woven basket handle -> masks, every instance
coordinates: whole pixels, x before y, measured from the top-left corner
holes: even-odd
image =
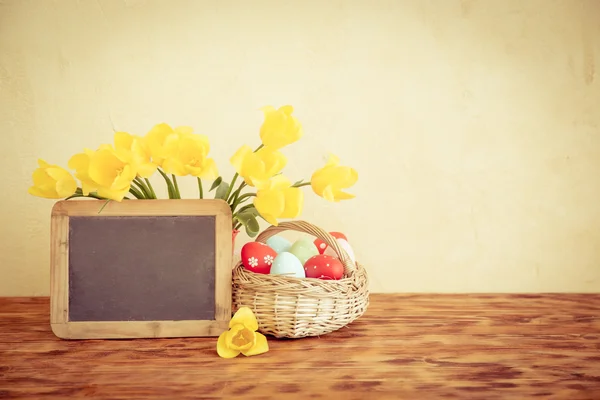
[[[257,236],[255,240],[257,242],[265,243],[271,237],[281,232],[288,230],[296,231],[310,234],[324,241],[329,246],[330,246],[337,255],[344,266],[344,271],[347,276],[352,275],[356,270],[356,266],[352,261],[345,250],[340,247],[336,239],[326,231],[305,221],[291,221],[278,224],[278,226],[270,226]]]

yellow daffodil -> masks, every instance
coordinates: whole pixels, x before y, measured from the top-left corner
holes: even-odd
[[[148,150],[153,162],[157,165],[161,166],[166,156],[165,151],[165,143],[168,136],[175,134],[183,134],[192,133],[192,128],[184,126],[173,128],[165,123],[161,123],[154,126],[144,137]]]
[[[328,201],[335,202],[354,198],[355,196],[351,194],[341,191],[352,186],[358,181],[358,175],[357,171],[349,167],[339,166],[339,161],[338,157],[331,155],[326,165],[322,168],[314,172],[311,179],[311,185],[314,192]]]
[[[255,152],[248,145],[242,145],[230,159],[231,164],[235,167],[236,172],[243,177],[247,185],[255,187],[257,181],[265,181],[277,174],[284,168],[287,163],[286,157],[280,152],[271,148],[264,147]]]
[[[260,137],[264,146],[275,149],[279,149],[297,141],[302,137],[303,133],[302,127],[298,120],[292,115],[293,111],[293,107],[288,105],[276,109],[270,105],[262,108],[264,115],[264,121],[260,129]]]
[[[125,157],[130,158],[132,166],[136,171],[138,175],[144,178],[148,178],[156,172],[157,166],[151,159],[150,149],[144,138],[124,132],[116,132],[114,136],[115,151],[126,153]]]
[[[165,172],[180,176],[190,175],[202,178],[213,179],[218,176],[218,171],[214,159],[208,157],[210,146],[208,137],[204,135],[194,134],[189,131],[176,131],[165,138],[163,148],[165,157],[162,166]]]
[[[256,209],[266,221],[275,226],[279,225],[277,219],[284,218],[296,218],[301,214],[304,199],[302,190],[297,187],[291,187],[290,181],[282,175],[278,175],[267,181],[257,182],[257,191],[254,203]]]
[[[240,353],[246,356],[251,356],[266,353],[269,349],[268,343],[266,337],[262,334],[258,332],[258,324],[255,316],[250,308],[246,307],[241,307],[232,318],[229,323],[229,330],[222,333],[219,337],[217,343],[217,352],[220,357],[225,358],[236,358]]]
[[[75,193],[77,189],[77,184],[75,178],[66,170],[59,166],[49,164],[40,158],[38,161],[39,168],[33,171],[33,185],[27,191],[34,196],[53,199],[65,198]]]

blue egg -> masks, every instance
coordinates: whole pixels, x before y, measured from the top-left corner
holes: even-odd
[[[291,253],[287,252],[282,252],[276,256],[271,267],[270,274],[273,275],[284,275],[290,277],[305,278],[306,276],[304,268],[302,264],[298,258]]]
[[[272,248],[275,252],[279,254],[280,253],[289,251],[292,245],[291,242],[284,238],[280,236],[275,235],[275,236],[270,237],[266,242],[267,245]]]

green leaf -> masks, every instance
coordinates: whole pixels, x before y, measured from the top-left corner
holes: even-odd
[[[255,210],[249,209],[238,214],[237,218],[242,225],[244,226],[249,237],[253,237],[257,236],[260,229],[260,226],[256,218],[259,213]]]
[[[229,184],[226,182],[221,182],[216,190],[215,199],[221,199],[226,200],[229,190]]]
[[[258,211],[252,203],[241,208],[238,212],[240,214],[244,214],[244,213],[253,215],[255,217],[260,215]]]
[[[292,186],[295,186],[303,183],[304,179],[302,179],[298,181],[293,184]]]
[[[220,175],[213,183],[209,191],[209,192],[212,191],[220,185],[222,181],[222,177]]]

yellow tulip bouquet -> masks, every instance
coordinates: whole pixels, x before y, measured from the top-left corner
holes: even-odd
[[[303,134],[303,129],[297,118],[292,115],[293,107],[288,105],[277,109],[271,106],[263,107],[264,119],[259,131],[261,143],[254,151],[249,145],[242,145],[229,159],[236,172],[230,182],[225,181],[219,174],[215,161],[209,157],[210,146],[207,136],[194,133],[192,128],[184,126],[173,128],[165,123],[155,125],[144,137],[123,132],[115,132],[114,143],[101,145],[95,150],[86,149],[82,152],[71,157],[67,164],[73,173],[57,165],[51,165],[40,159],[39,166],[33,173],[33,183],[28,192],[35,196],[54,199],[67,199],[86,197],[109,201],[131,200],[130,195],[137,199],[157,199],[156,193],[149,179],[158,172],[165,181],[170,199],[181,199],[177,177],[193,176],[197,179],[199,199],[205,198],[204,181],[212,181],[208,192],[214,192],[213,198],[225,200],[230,206],[233,214],[233,232],[244,226],[249,237],[255,237],[259,231],[257,216],[276,226],[279,219],[293,219],[301,215],[304,197],[301,187],[310,185],[316,194],[331,202],[350,199],[355,196],[343,191],[356,183],[359,174],[352,168],[339,165],[339,159],[332,154],[325,166],[315,171],[308,183],[303,180],[293,183],[281,173],[288,161],[281,149],[299,140]],[[246,204],[251,199],[253,204]]]

